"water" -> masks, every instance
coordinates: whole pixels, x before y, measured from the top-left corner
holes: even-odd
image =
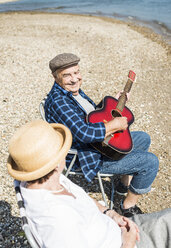
[[[52,0],[48,1],[44,0],[36,0],[38,1],[30,0],[22,0],[20,1],[12,2],[0,4],[0,12],[15,11],[36,11],[55,12],[66,13],[85,14],[111,17],[123,20],[128,20],[133,22],[137,22],[141,25],[152,27],[154,31],[163,35],[167,39],[171,42],[171,0],[82,0],[64,0],[66,1],[58,0]]]

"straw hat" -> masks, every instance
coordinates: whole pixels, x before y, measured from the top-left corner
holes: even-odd
[[[11,139],[9,145],[9,155],[7,163],[7,166],[9,174],[16,179],[22,181],[29,181],[34,180],[40,178],[44,176],[54,169],[66,156],[71,146],[72,140],[72,136],[70,130],[62,124],[49,124],[42,120],[36,120],[21,127],[14,135]]]

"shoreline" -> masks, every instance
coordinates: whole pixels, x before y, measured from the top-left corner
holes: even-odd
[[[126,25],[132,29],[138,32],[143,35],[145,35],[143,36],[150,39],[154,42],[156,42],[161,45],[168,50],[168,54],[171,54],[171,43],[170,43],[166,40],[163,38],[165,37],[155,32],[152,28],[144,26],[138,25],[139,24],[135,22],[124,21],[116,19],[115,19],[108,17],[99,17],[99,18],[109,22],[125,24]],[[171,40],[169,41],[171,42]]]
[[[1,58],[0,63],[1,67],[0,84],[1,88],[0,95],[1,106],[0,117],[1,121],[0,125],[2,129],[0,143],[1,147],[0,154],[0,190],[2,194],[1,200],[2,206],[1,211],[4,217],[3,229],[7,231],[12,227],[5,238],[5,242],[10,242],[9,246],[1,245],[5,247],[22,247],[22,241],[26,239],[20,236],[21,228],[16,219],[19,215],[13,184],[13,180],[8,174],[6,166],[8,155],[8,143],[14,132],[23,124],[36,119],[40,119],[39,104],[50,90],[53,84],[53,78],[50,72],[48,64],[50,60],[59,53],[66,52],[74,53],[81,58],[80,68],[83,79],[82,89],[96,104],[107,95],[115,96],[117,92],[122,90],[126,82],[128,71],[133,70],[137,75],[137,80],[131,90],[131,98],[127,105],[134,114],[135,120],[131,127],[131,131],[141,130],[147,132],[150,136],[152,141],[150,151],[159,158],[160,166],[158,174],[152,186],[154,190],[144,196],[139,200],[138,205],[145,213],[153,212],[170,207],[171,192],[170,183],[170,159],[169,155],[170,151],[169,141],[170,131],[170,123],[168,117],[170,110],[169,99],[170,101],[171,65],[170,46],[160,40],[160,36],[151,33],[149,29],[135,28],[131,24],[109,18],[104,18],[91,16],[55,13],[19,12],[0,13],[0,48]],[[103,200],[96,181],[89,185],[84,179],[79,177],[75,182],[87,189],[91,196],[98,200]],[[104,184],[106,195],[110,199],[110,186],[107,178]],[[121,198],[115,194],[115,205],[117,209]],[[9,210],[5,212],[7,205],[11,207],[11,214],[9,217]]]
[[[146,27],[148,26],[138,24],[138,22],[131,21],[127,20],[122,20],[112,17],[102,16],[85,14],[81,14],[65,13],[53,12],[35,11],[9,11],[7,12],[0,12],[0,15],[11,14],[26,14],[35,15],[39,14],[44,15],[67,15],[85,17],[89,17],[96,18],[109,22],[113,23],[124,24],[131,28],[132,29],[144,35],[144,37],[151,39],[154,42],[156,42],[166,49],[167,49],[169,55],[170,53],[171,55],[171,39],[166,39],[166,37],[154,31],[152,27]],[[12,0],[10,1],[14,1],[16,0]]]
[[[154,32],[159,34],[163,36],[171,45],[171,24],[168,11],[171,6],[168,1],[166,4],[162,5],[162,9],[160,15],[156,10],[160,11],[160,3],[156,2],[155,7],[155,11],[153,11],[154,7],[149,2],[148,15],[144,13],[143,9],[143,4],[135,4],[132,2],[130,2],[130,7],[122,3],[116,4],[111,3],[111,8],[105,7],[105,9],[102,2],[97,5],[93,2],[89,3],[85,2],[85,6],[79,5],[75,5],[74,2],[68,3],[55,2],[47,4],[46,5],[46,1],[41,2],[27,1],[17,0],[0,0],[0,4],[4,4],[1,9],[0,6],[0,11],[4,12],[17,11],[28,11],[56,13],[63,13],[80,14],[93,16],[106,17],[122,20],[126,22],[135,23],[139,25],[151,28]],[[125,12],[126,7],[126,6],[129,8]],[[11,4],[7,4],[11,2],[15,2]]]

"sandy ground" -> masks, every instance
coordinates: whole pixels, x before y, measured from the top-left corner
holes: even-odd
[[[135,116],[135,122],[131,125],[131,130],[142,130],[147,132],[151,135],[152,142],[150,151],[158,156],[160,163],[160,168],[156,179],[154,183],[152,192],[145,195],[140,199],[138,204],[144,212],[150,212],[159,210],[170,207],[171,192],[170,177],[170,107],[169,103],[171,90],[171,64],[170,47],[161,38],[150,30],[145,28],[132,26],[128,23],[101,18],[88,16],[79,16],[59,14],[27,13],[6,13],[0,15],[0,84],[1,88],[0,93],[0,116],[1,138],[0,143],[1,147],[0,154],[0,187],[1,199],[3,203],[11,206],[11,222],[15,222],[13,217],[18,216],[18,209],[16,204],[15,195],[13,188],[13,181],[6,171],[6,162],[8,154],[8,141],[15,131],[23,124],[34,119],[40,118],[38,107],[40,102],[49,91],[53,83],[53,79],[48,68],[48,61],[59,53],[66,52],[71,52],[77,54],[81,59],[80,65],[83,78],[83,89],[97,104],[105,95],[110,95],[115,96],[116,92],[122,90],[126,82],[129,69],[134,70],[137,75],[137,81],[133,86],[131,99],[127,106],[131,109]],[[97,184],[88,185],[91,195],[97,199],[102,199]],[[87,187],[87,183],[82,179],[78,179],[80,185]],[[110,187],[107,181],[107,193]],[[116,195],[116,202],[120,200]]]

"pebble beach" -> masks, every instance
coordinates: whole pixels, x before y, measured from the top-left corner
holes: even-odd
[[[115,96],[117,92],[124,88],[129,70],[133,70],[137,74],[137,79],[131,90],[131,98],[127,105],[134,114],[135,120],[130,129],[144,131],[150,134],[152,140],[150,151],[158,156],[160,164],[159,172],[152,186],[152,191],[139,199],[138,206],[146,213],[157,211],[171,206],[170,153],[170,122],[171,109],[169,103],[171,92],[171,46],[158,35],[147,28],[112,19],[80,15],[29,12],[1,13],[0,18],[0,103],[0,130],[1,135],[0,144],[0,225],[0,247],[30,247],[21,229],[18,209],[13,184],[13,179],[7,174],[6,163],[8,155],[8,143],[14,132],[23,124],[36,119],[40,119],[39,104],[50,90],[53,84],[53,79],[48,66],[49,61],[59,53],[68,52],[74,53],[81,58],[80,67],[83,79],[82,89],[97,103],[107,95]],[[88,185],[84,179],[78,177],[75,182],[86,188],[90,195],[98,200],[103,200],[96,182]],[[107,196],[110,188],[109,180],[107,178],[105,184]],[[116,207],[121,199],[116,195]]]

